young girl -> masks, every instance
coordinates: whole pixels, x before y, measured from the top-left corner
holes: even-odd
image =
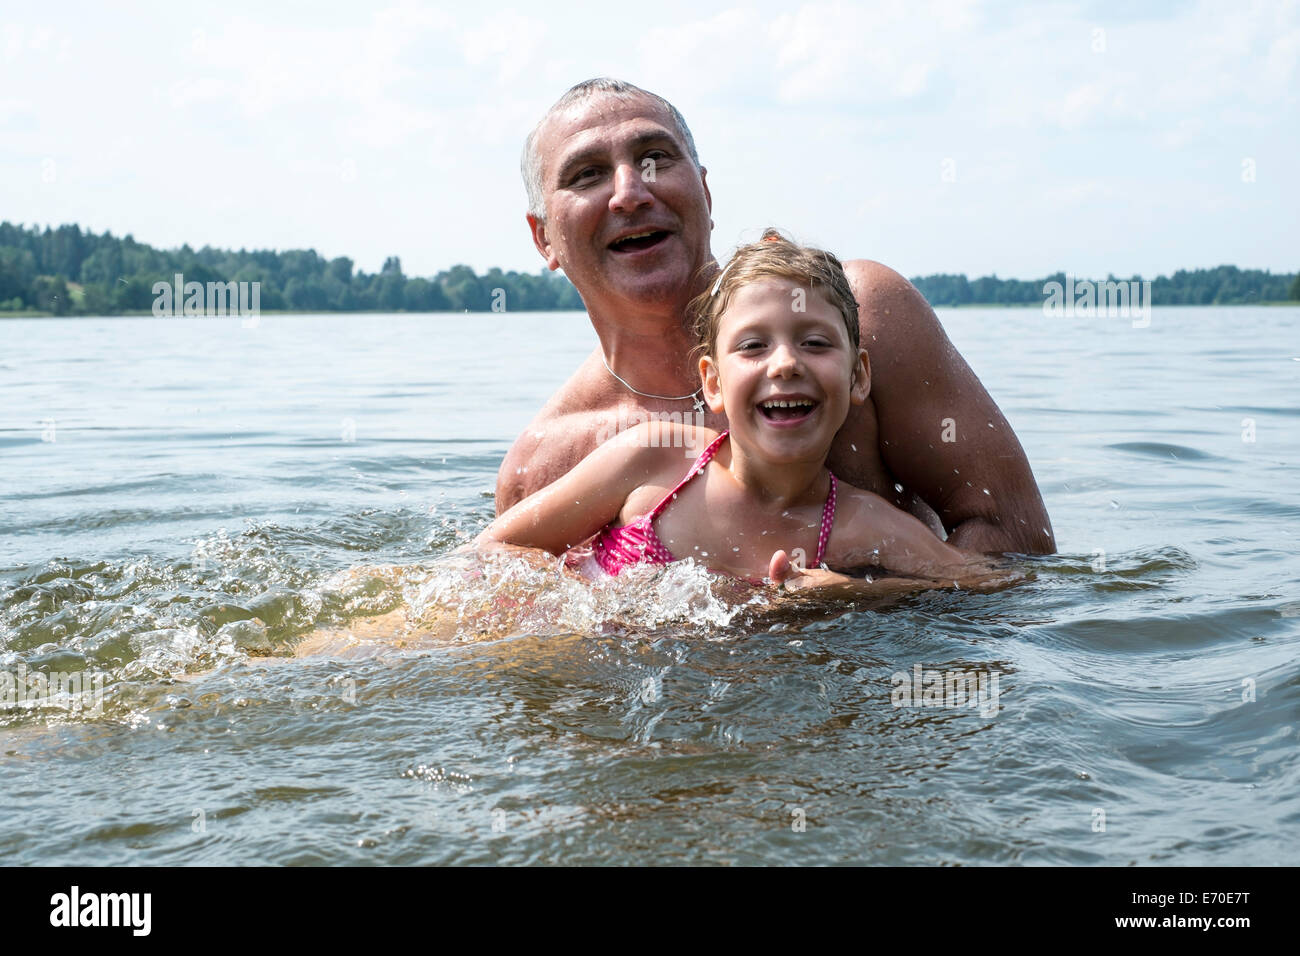
[[[715,413],[725,413],[729,428],[721,433],[690,425],[653,421],[628,429],[601,445],[567,474],[498,517],[478,538],[479,545],[504,544],[543,549],[557,556],[591,538],[595,561],[610,575],[635,562],[660,564],[691,557],[712,571],[757,582],[793,579],[821,584],[848,579],[811,570],[886,573],[966,585],[992,570],[982,557],[946,545],[916,519],[875,494],[838,482],[824,462],[851,405],[865,402],[871,385],[868,353],[860,347],[857,303],[839,261],[829,253],[795,245],[770,228],[759,242],[739,248],[711,290],[691,302],[704,399]],[[683,448],[704,448],[683,476]]]

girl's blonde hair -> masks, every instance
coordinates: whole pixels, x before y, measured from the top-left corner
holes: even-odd
[[[687,315],[697,343],[693,352],[694,361],[705,355],[715,358],[720,320],[736,291],[748,283],[766,278],[781,278],[809,288],[811,293],[820,295],[841,313],[855,358],[860,347],[858,305],[840,261],[828,251],[797,245],[774,228],[767,228],[758,242],[739,247],[710,289],[693,299],[688,306]]]

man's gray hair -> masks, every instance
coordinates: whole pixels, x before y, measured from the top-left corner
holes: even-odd
[[[573,105],[602,94],[626,101],[642,95],[663,106],[674,122],[692,160],[698,169],[699,161],[693,137],[682,114],[667,100],[625,81],[606,77],[588,79],[573,86],[551,107],[529,134],[525,143],[521,160],[521,170],[528,196],[530,214],[540,221],[545,221],[546,212],[542,181],[541,160],[537,150],[537,142],[541,128],[552,115]]]

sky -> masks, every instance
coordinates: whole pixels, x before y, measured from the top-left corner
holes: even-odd
[[[874,258],[909,276],[946,272],[1033,279],[1061,270],[1079,276],[1154,274],[1227,264],[1292,273],[1300,264],[1300,2],[1010,4],[955,0],[866,3],[442,4],[440,3],[8,3],[0,15],[0,220],[42,225],[70,223],[164,247],[313,248],[326,257],[345,255],[371,273],[396,254],[408,275],[431,275],[454,264],[536,271],[543,265],[527,231],[518,156],[527,132],[570,85],[596,75],[621,77],[671,100],[691,126],[714,200],[714,250],[720,257],[770,224],[846,258]]]

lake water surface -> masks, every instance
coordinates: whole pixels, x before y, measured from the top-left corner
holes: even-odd
[[[0,859],[9,864],[482,863],[1295,864],[1300,822],[1300,308],[1155,308],[1149,329],[1122,319],[1047,319],[1037,309],[941,311],[946,328],[1017,430],[1045,496],[1062,553],[1028,562],[1030,582],[996,594],[936,593],[870,606],[767,610],[710,593],[705,575],[684,565],[591,594],[522,566],[501,566],[474,583],[440,559],[490,520],[495,472],[511,441],[596,342],[583,314],[263,316],[254,328],[234,319],[0,320],[0,673],[94,674],[102,692],[89,712],[60,697],[0,709]],[[356,658],[288,656],[309,631],[427,604],[450,607],[459,641]],[[895,674],[929,670],[998,677],[997,707],[894,706]],[[536,602],[522,626],[502,637],[494,595]],[[409,566],[410,572],[362,583],[342,572],[358,566]]]

